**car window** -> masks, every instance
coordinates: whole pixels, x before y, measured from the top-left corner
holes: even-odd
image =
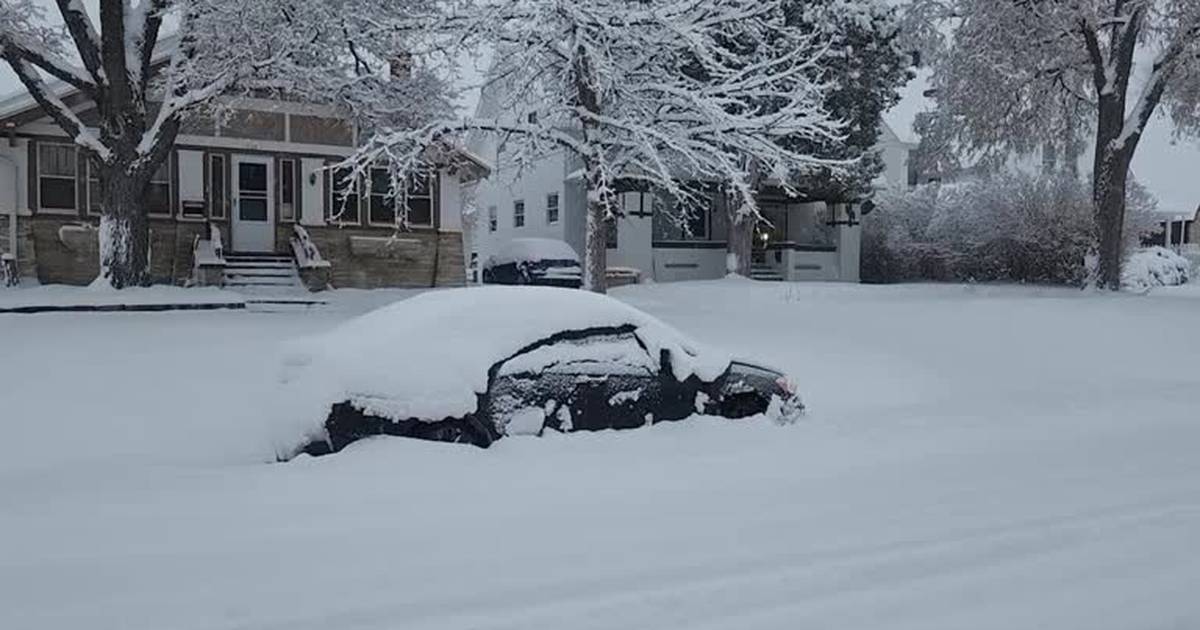
[[[576,339],[566,339],[539,347],[514,357],[503,364],[498,371],[497,376],[519,374],[560,373],[608,375],[627,374],[655,374],[658,369],[657,363],[640,344],[634,334],[630,333],[599,334]]]

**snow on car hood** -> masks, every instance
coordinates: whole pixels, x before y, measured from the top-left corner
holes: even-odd
[[[529,286],[495,286],[433,291],[390,305],[346,322],[327,333],[293,342],[285,355],[283,377],[289,401],[306,437],[319,433],[332,404],[348,400],[370,414],[397,419],[414,418],[432,420],[462,416],[477,410],[477,394],[487,391],[489,368],[529,345],[561,331],[630,325],[654,358],[664,349],[670,353],[675,378],[682,380],[694,375],[706,380],[716,379],[730,364],[729,356],[694,342],[658,320],[613,298],[580,290]]]

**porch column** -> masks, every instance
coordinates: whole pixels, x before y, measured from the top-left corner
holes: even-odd
[[[837,252],[839,267],[839,281],[855,283],[860,282],[861,232],[861,225],[837,225]]]

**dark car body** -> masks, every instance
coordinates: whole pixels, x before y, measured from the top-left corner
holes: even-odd
[[[484,447],[507,435],[636,428],[660,422],[680,420],[698,413],[736,419],[772,411],[789,420],[801,414],[803,407],[783,373],[735,360],[718,378],[707,382],[693,375],[679,381],[675,376],[668,351],[654,357],[636,334],[633,325],[561,331],[524,348],[489,368],[487,392],[479,395],[477,412],[460,418],[395,420],[368,415],[347,402],[334,404],[325,423],[325,435],[307,444],[302,451],[314,455],[334,452],[359,439],[381,434],[439,441],[468,443]]]
[[[509,262],[485,267],[482,274],[482,279],[485,284],[526,285],[551,286],[567,288],[580,288],[582,284],[582,272],[578,261],[557,259],[541,259],[534,261]]]
[[[482,280],[486,284],[550,286],[568,288],[579,288],[582,284],[582,269],[578,255],[571,246],[561,240],[533,237],[512,239],[500,245],[494,256],[490,257],[482,270]]]

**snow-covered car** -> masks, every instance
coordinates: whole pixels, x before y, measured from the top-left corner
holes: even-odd
[[[363,437],[388,435],[473,444],[484,448],[503,436],[630,428],[702,414],[738,418],[763,414],[783,423],[796,420],[804,410],[791,381],[778,371],[732,358],[714,349],[703,347],[656,319],[615,299],[588,292],[546,287],[480,287],[424,293],[354,319],[326,334],[298,342],[286,361],[284,399],[297,404],[291,413],[301,424],[279,453],[285,458],[304,452],[315,455],[335,452]]]
[[[514,238],[505,243],[487,260],[482,273],[483,283],[490,284],[556,286],[579,289],[582,283],[582,269],[578,255],[571,246],[560,240],[544,238]]]

